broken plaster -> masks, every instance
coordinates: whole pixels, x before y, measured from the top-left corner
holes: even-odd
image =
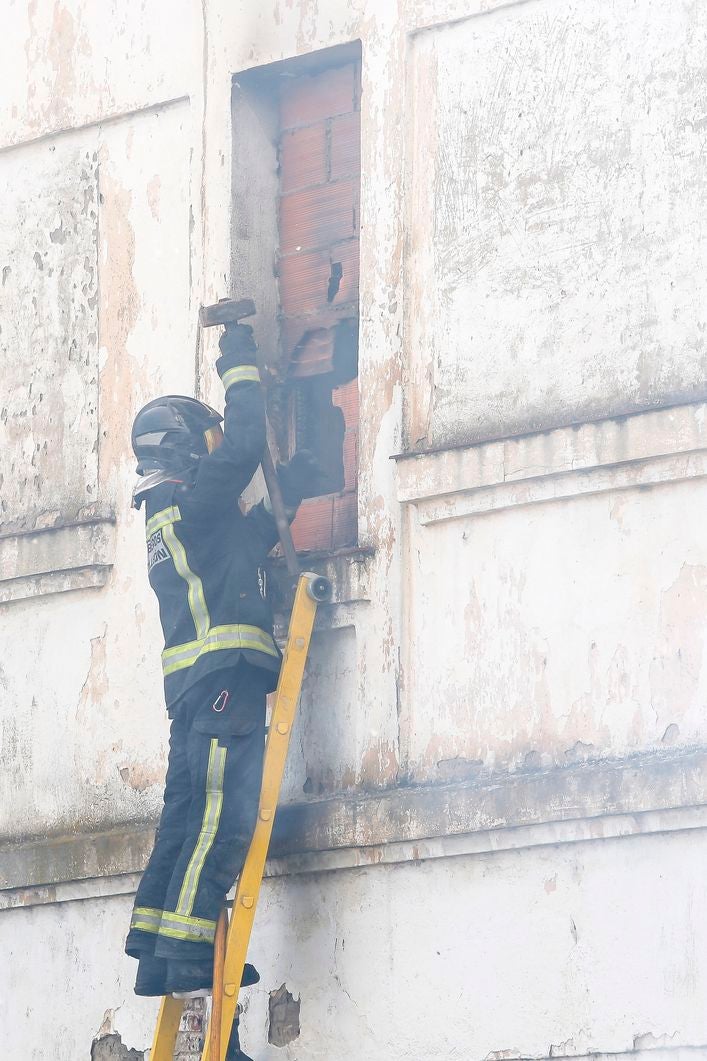
[[[295,999],[287,989],[286,985],[282,984],[280,988],[270,993],[269,1002],[269,1019],[268,1042],[276,1047],[285,1047],[300,1036],[300,999]]]

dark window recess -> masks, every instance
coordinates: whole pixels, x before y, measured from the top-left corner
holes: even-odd
[[[294,428],[293,449],[307,449],[317,454],[323,469],[325,482],[321,486],[331,492],[340,492],[344,486],[343,444],[345,429],[343,414],[340,408],[333,405],[332,390],[325,377],[315,377],[310,380],[300,382],[293,388],[292,401]]]
[[[332,303],[339,291],[343,274],[342,264],[338,261],[331,264],[331,269],[327,293],[327,302]]]
[[[303,448],[315,452],[327,477],[320,487],[327,492],[304,502],[293,525],[294,542],[299,550],[328,550],[357,545],[358,386],[357,382],[360,154],[360,63],[349,60],[343,65],[280,79],[278,160],[280,169],[278,278],[281,313],[281,342],[280,385],[270,389],[270,408],[282,456]]]
[[[345,463],[345,446],[347,434],[358,433],[357,415],[353,421],[351,414],[358,411],[351,408],[351,400],[346,401],[347,385],[356,384],[358,332],[357,324],[348,320],[339,323],[333,330],[334,341],[331,350],[331,357],[310,362],[298,358],[296,351],[290,365],[289,399],[291,414],[289,450],[307,449],[317,454],[326,481],[321,485],[329,493],[340,493],[355,486],[355,466],[349,470],[354,473],[347,482]],[[345,418],[348,411],[350,423]]]

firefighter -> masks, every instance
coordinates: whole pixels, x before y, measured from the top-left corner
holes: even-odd
[[[163,807],[153,851],[136,894],[125,952],[139,959],[135,990],[138,995],[205,994],[212,985],[214,932],[220,908],[243,864],[256,819],[264,751],[266,695],[276,687],[281,657],[274,638],[264,561],[279,537],[268,501],[261,501],[244,516],[238,500],[258,467],[266,443],[265,414],[251,327],[242,324],[226,326],[216,366],[225,390],[225,418],[197,399],[172,395],[156,399],[138,412],[131,435],[140,478],[134,492],[135,507],[145,506],[149,582],[157,597],[165,644],[162,659],[166,705],[171,722],[169,754]],[[303,450],[278,469],[283,498],[291,518],[303,497],[315,492],[320,469],[312,456]],[[246,965],[243,984],[258,982],[258,972]]]

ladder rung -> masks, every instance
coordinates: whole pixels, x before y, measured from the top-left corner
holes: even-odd
[[[224,1061],[237,1006],[238,988],[241,981],[273,826],[286,759],[318,602],[308,589],[313,576],[304,574],[299,577],[284,656],[267,735],[258,819],[238,883],[228,930],[223,975],[223,992],[220,1001],[221,1015],[220,1058],[213,1058],[210,1042],[212,1028],[210,1023],[206,1034],[202,1061]],[[173,1061],[173,1053],[184,1001],[165,997],[160,1012],[149,1061]]]

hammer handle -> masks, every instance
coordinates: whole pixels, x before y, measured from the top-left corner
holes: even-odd
[[[288,571],[290,575],[298,576],[300,572],[299,564],[293,541],[277,476],[267,441],[261,460],[261,464]],[[205,327],[220,325],[228,326],[239,323],[241,319],[254,315],[256,311],[255,301],[249,298],[238,300],[223,298],[217,303],[200,308],[199,317],[201,325]]]
[[[298,576],[300,572],[299,564],[281,492],[280,485],[267,441],[261,460],[261,464],[266,484],[286,563],[288,574]]]

